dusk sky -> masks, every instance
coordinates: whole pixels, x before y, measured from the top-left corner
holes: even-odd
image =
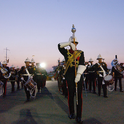
[[[10,50],[7,51],[7,56],[9,60],[8,66],[14,65],[20,67],[24,65],[24,60],[28,57],[31,61],[33,54],[35,62],[44,62],[47,64],[46,69],[48,71],[52,70],[52,66],[57,65],[58,59],[63,60],[63,57],[58,50],[58,43],[63,42],[67,42],[72,34],[71,29],[73,24],[75,25],[76,31],[75,35],[79,43],[77,48],[84,51],[85,61],[88,61],[91,57],[96,64],[97,60],[97,57],[100,53],[104,60],[107,64],[110,69],[111,65],[111,62],[117,54],[119,62],[124,62],[124,0],[0,0],[0,62],[4,61],[6,56],[6,48]]]

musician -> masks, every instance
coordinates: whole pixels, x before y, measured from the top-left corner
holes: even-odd
[[[101,85],[103,89],[103,97],[105,98],[109,97],[107,95],[107,85],[104,81],[104,77],[108,72],[109,71],[107,67],[107,65],[104,61],[103,63],[103,59],[100,53],[97,58],[98,62],[99,63],[96,63],[94,67],[95,67],[95,69],[97,72],[98,86],[98,96],[102,95],[101,94]]]
[[[13,65],[10,67],[11,75],[9,79],[9,80],[11,83],[11,92],[13,93],[15,90],[15,83],[16,73],[15,66]]]
[[[63,87],[63,94],[65,97],[66,98],[68,94],[67,93],[67,86],[65,77],[64,73],[66,68],[66,64],[64,59],[63,61],[62,72],[63,85],[62,89]]]
[[[22,66],[20,71],[20,75],[24,78],[23,81],[24,85],[24,89],[26,94],[27,101],[29,101],[31,97],[29,89],[25,86],[25,84],[28,80],[30,77],[30,70],[31,72],[30,61],[28,57],[25,61],[25,66]]]
[[[42,69],[40,65],[40,63],[36,63],[36,67],[35,80],[37,83],[37,88],[39,94],[42,89],[43,82]]]
[[[6,95],[7,86],[7,82],[9,78],[11,75],[9,67],[7,66],[7,62],[5,61],[2,62],[1,74],[1,80],[4,84],[3,85],[4,90],[3,93],[3,97],[7,96]],[[2,69],[5,70],[5,74],[3,71],[2,73]]]
[[[62,70],[62,66],[60,64],[60,60],[58,60],[58,65],[55,71],[55,76],[53,77],[57,80],[58,84],[58,89],[60,93],[61,87],[60,89],[61,84],[60,86],[61,82],[63,73]]]
[[[88,68],[90,67],[89,62],[85,62],[86,69],[85,70],[83,74],[84,74],[84,83],[86,84],[83,84],[85,90],[88,90],[89,80]]]
[[[63,67],[60,63],[58,66],[57,72],[58,70],[58,79],[57,77],[58,81],[58,89],[61,94],[63,94]]]
[[[119,81],[120,92],[124,92],[122,90],[122,82],[123,74],[118,70],[117,70],[116,66],[118,66],[118,64],[119,64],[117,59],[114,59],[113,62],[112,70],[112,74],[115,80],[115,89],[114,89],[116,92],[117,88],[117,81]],[[123,68],[120,64],[121,69],[123,69]]]
[[[36,70],[35,62],[33,58],[31,60],[31,69],[30,73],[31,73],[34,81],[36,81],[35,77],[36,78],[35,76]]]
[[[42,88],[44,88],[46,84],[47,75],[47,71],[42,67],[41,69],[42,77]]]
[[[89,78],[89,92],[91,92],[92,88],[93,85],[93,93],[96,94],[96,74],[95,70],[90,70],[89,72],[88,70]],[[88,68],[92,67],[93,65],[93,61],[91,57],[89,60]]]
[[[82,51],[76,50],[76,47],[78,43],[75,37],[75,41],[74,42],[74,37],[70,36],[72,37],[70,37],[68,42],[60,43],[58,44],[58,48],[60,52],[64,57],[66,62],[66,68],[65,79],[67,80],[68,90],[68,99],[69,113],[68,117],[71,119],[74,119],[75,118],[74,101],[75,85],[75,83],[78,83],[78,104],[76,106],[77,111],[76,116],[76,120],[78,123],[82,123],[81,117],[82,115],[82,84],[83,80],[82,78],[82,74],[86,68],[84,65],[85,65],[84,58],[84,52]],[[74,59],[74,50],[75,52],[76,63],[77,73],[75,77],[75,63],[73,57]],[[70,49],[67,49],[65,48],[66,46],[70,46]]]
[[[17,83],[17,90],[21,89],[20,88],[21,77],[19,73],[20,71],[20,69],[18,65],[15,70],[16,72],[16,79],[15,79]]]

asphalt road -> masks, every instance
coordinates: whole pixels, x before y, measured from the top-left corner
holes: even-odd
[[[56,81],[47,81],[46,83],[46,87],[43,88],[41,93],[37,93],[36,99],[33,99],[29,102],[25,102],[26,100],[24,89],[19,90],[14,92],[15,93],[11,93],[11,87],[10,83],[8,83],[7,88],[7,95],[4,99],[1,95],[0,98],[0,124],[76,124],[75,120],[70,120],[68,117],[68,103],[67,98],[66,98],[58,92],[57,83]],[[83,124],[124,124],[124,92],[120,93],[118,88],[117,91],[109,92],[108,93],[108,98],[105,98],[101,96],[100,97],[96,94],[94,94],[83,91],[83,111],[82,116]],[[124,89],[124,80],[123,82],[123,91]]]

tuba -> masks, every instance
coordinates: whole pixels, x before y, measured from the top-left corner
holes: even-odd
[[[123,74],[124,69],[122,68],[120,64],[117,64],[113,67],[121,74]]]
[[[121,64],[123,65],[124,63],[121,63],[119,64],[118,62],[117,55],[115,55],[115,59],[111,61],[113,62],[111,62],[112,68],[114,65],[115,70],[116,70],[121,74],[123,75],[124,68],[121,66]]]
[[[121,74],[123,75],[124,68],[121,68],[123,67],[119,64],[117,59],[114,59],[111,63],[112,67],[116,68],[114,69],[116,70]]]
[[[4,78],[6,79],[10,78],[11,74],[10,72],[8,75],[8,70],[6,68],[2,67],[1,66],[0,70],[3,75],[4,73]]]

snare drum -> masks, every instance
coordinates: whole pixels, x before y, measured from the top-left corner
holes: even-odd
[[[30,90],[34,90],[35,89],[36,83],[33,79],[30,78],[25,84],[26,87]]]
[[[107,85],[112,85],[113,83],[113,79],[112,75],[108,75],[104,77],[104,80]]]

